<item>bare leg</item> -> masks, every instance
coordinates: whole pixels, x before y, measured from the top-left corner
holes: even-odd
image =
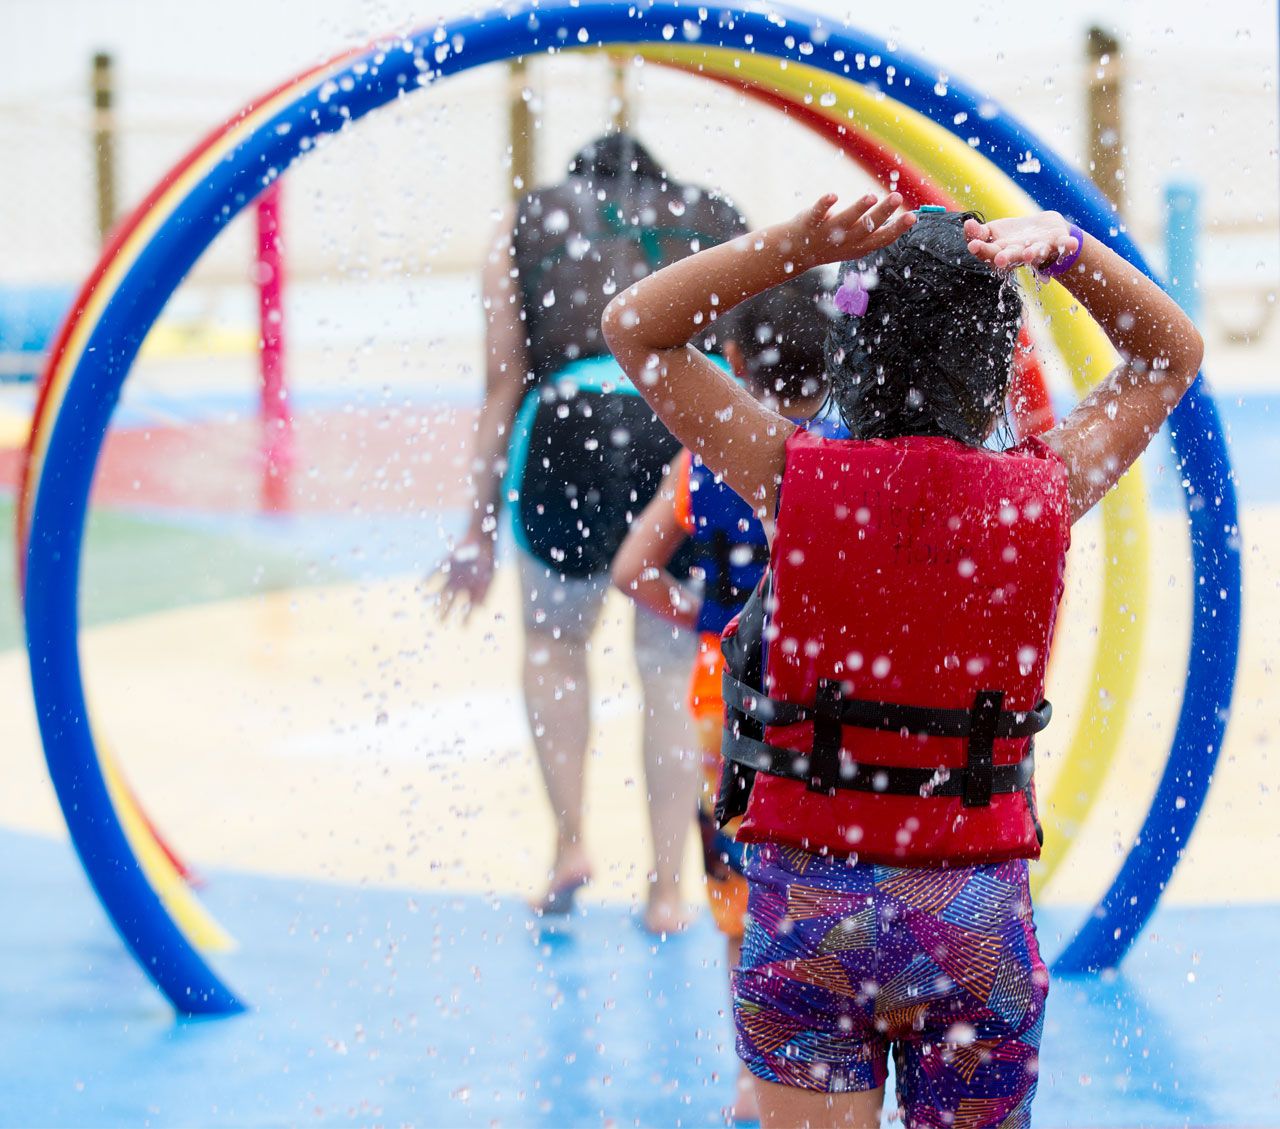
[[[695,633],[685,632],[673,639],[671,626],[643,609],[636,609],[635,649],[644,695],[643,751],[654,859],[651,885],[644,920],[646,928],[655,933],[674,932],[688,925],[688,915],[681,898],[680,869],[684,858],[688,833],[694,821],[700,785],[700,757],[686,699],[689,676],[695,652]]]
[[[537,903],[547,910],[565,909],[566,894],[560,893],[561,905],[549,896],[590,877],[591,869],[583,834],[583,803],[586,753],[590,729],[590,688],[588,678],[586,641],[594,627],[603,596],[603,585],[587,581],[563,582],[523,555],[520,562],[525,608],[525,643],[523,685],[526,713],[555,824],[554,856],[547,894]]]
[[[880,1129],[884,1088],[855,1093],[827,1094],[755,1079],[762,1129]]]
[[[523,678],[526,713],[556,827],[553,865],[549,885],[552,890],[589,873],[590,868],[583,837],[583,803],[586,750],[590,723],[590,705],[584,649],[548,632],[532,631],[527,634]]]

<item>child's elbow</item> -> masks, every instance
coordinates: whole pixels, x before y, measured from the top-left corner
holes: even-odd
[[[615,353],[623,343],[625,335],[624,329],[626,322],[625,316],[626,310],[624,295],[618,295],[608,304],[601,318],[601,332],[606,342]]]
[[[1189,319],[1182,331],[1178,334],[1177,347],[1170,359],[1169,367],[1177,372],[1185,386],[1189,387],[1200,370],[1204,354],[1204,344],[1202,336]]]
[[[1190,354],[1189,358],[1190,366],[1194,374],[1199,372],[1204,358],[1204,341],[1198,330],[1193,325],[1188,346]]]
[[[633,596],[638,578],[635,567],[631,561],[625,559],[622,553],[618,555],[610,571],[610,581],[613,587],[617,589],[629,597]]]

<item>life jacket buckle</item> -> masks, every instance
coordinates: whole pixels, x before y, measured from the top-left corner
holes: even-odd
[[[813,714],[813,743],[806,786],[810,792],[831,796],[836,794],[841,775],[840,753],[843,735],[841,712],[843,689],[840,680],[824,680],[818,682]]]
[[[966,808],[988,806],[991,801],[994,779],[994,743],[1003,706],[1004,691],[979,691],[976,695],[970,718],[966,767],[963,783],[962,803]]]

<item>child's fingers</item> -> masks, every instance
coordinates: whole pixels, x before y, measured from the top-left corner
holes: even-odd
[[[970,240],[967,245],[969,252],[981,261],[990,263],[994,261],[999,251],[998,247],[994,244],[981,239],[976,238]]]
[[[476,602],[472,597],[470,593],[466,593],[466,598],[461,606],[460,619],[460,625],[465,627],[469,621],[476,606]]]
[[[826,193],[815,202],[805,215],[807,219],[816,226],[825,218],[839,197],[834,193]]]
[[[860,255],[887,245],[915,222],[914,213],[894,214],[903,202],[899,193],[892,193],[880,200],[873,194],[866,194],[845,210],[826,219],[826,237],[832,248],[839,248],[848,243],[854,254]]]
[[[437,609],[437,618],[442,622],[448,621],[450,611],[456,598],[456,592],[451,588],[447,586],[436,593],[435,598]]]
[[[879,229],[897,210],[903,202],[901,195],[897,193],[892,193],[875,203],[861,218],[861,221],[867,231],[873,232]]]
[[[1054,261],[1066,253],[1062,248],[1056,247],[1046,241],[1037,245],[1032,250],[1035,263],[1044,264]]]
[[[985,243],[990,241],[992,237],[989,225],[972,218],[965,220],[963,228],[964,235],[970,242],[979,241]]]
[[[913,212],[901,213],[882,225],[875,231],[867,234],[861,242],[860,253],[865,254],[889,245],[897,239],[915,223],[917,218]]]
[[[1027,248],[1022,244],[1015,242],[1004,244],[992,260],[995,266],[1005,268],[1018,265],[1026,261]]]
[[[874,194],[868,193],[859,198],[850,206],[832,218],[832,224],[844,230],[851,230],[877,202],[877,198]]]
[[[893,242],[915,222],[917,216],[909,212],[893,215],[901,203],[901,197],[895,193],[878,202],[857,220],[853,228],[858,254],[862,255],[881,248]]]
[[[1059,257],[1064,257],[1075,252],[1079,246],[1079,240],[1073,236],[1067,235],[1055,248]]]
[[[866,194],[842,211],[825,219],[825,238],[833,248],[840,248],[852,240],[854,247],[859,248],[863,246],[865,241],[861,238],[866,232],[866,218],[877,201],[875,194]]]

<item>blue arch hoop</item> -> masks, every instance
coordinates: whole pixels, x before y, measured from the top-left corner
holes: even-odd
[[[689,41],[786,59],[880,88],[954,134],[976,139],[976,147],[1040,205],[1067,213],[1150,276],[1149,268],[1099,192],[1014,121],[954,80],[941,85],[937,69],[858,32],[782,6],[768,12],[697,9],[666,0],[648,5],[594,2],[510,8],[447,22],[354,57],[343,71],[326,76],[264,123],[196,184],[141,251],[110,299],[75,366],[49,441],[31,517],[25,597],[27,640],[37,710],[51,771],[76,848],[105,909],[142,968],[181,1013],[228,1014],[244,1006],[177,929],[137,865],[103,788],[87,717],[78,652],[77,583],[90,484],[118,394],[148,330],[186,273],[226,224],[321,135],[338,132],[375,108],[450,75],[507,58],[586,47]],[[1184,482],[1194,571],[1194,619],[1183,699],[1166,766],[1141,831],[1113,883],[1054,965],[1058,974],[1091,971],[1116,965],[1149,919],[1184,849],[1201,809],[1225,731],[1234,683],[1240,629],[1241,578],[1233,475],[1216,407],[1200,378],[1171,417],[1171,437]]]

